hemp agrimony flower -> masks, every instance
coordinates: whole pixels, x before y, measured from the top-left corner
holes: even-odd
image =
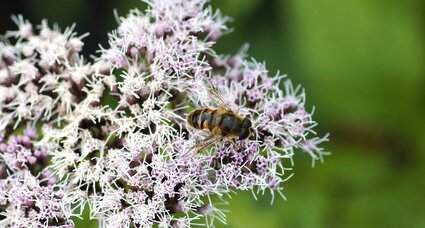
[[[145,11],[133,10],[126,16],[119,18],[118,28],[109,34],[109,47],[102,47],[93,63],[87,65],[78,54],[84,43],[69,29],[62,34],[57,30],[50,30],[44,22],[39,35],[35,35],[31,24],[20,17],[15,18],[20,30],[7,33],[7,37],[17,38],[15,46],[6,40],[1,43],[0,92],[5,95],[0,102],[0,129],[9,129],[25,120],[33,126],[43,125],[47,130],[36,140],[35,128],[20,136],[12,136],[13,131],[8,130],[4,135],[8,142],[0,145],[1,158],[0,171],[1,188],[0,197],[0,224],[20,226],[9,209],[1,211],[4,207],[26,212],[31,210],[40,211],[48,205],[56,205],[43,214],[25,214],[27,219],[41,227],[71,225],[70,216],[81,214],[85,205],[89,205],[91,217],[97,219],[101,227],[188,227],[196,225],[214,226],[214,219],[225,223],[226,196],[241,191],[251,191],[256,195],[268,191],[273,195],[277,193],[284,197],[282,183],[292,175],[291,168],[283,165],[283,159],[288,159],[293,166],[292,158],[298,149],[312,155],[312,161],[321,160],[326,153],[318,145],[329,138],[315,136],[314,128],[316,124],[305,107],[305,93],[300,87],[295,87],[282,75],[270,76],[264,64],[248,59],[245,45],[236,55],[222,55],[214,52],[214,45],[221,36],[227,32],[226,18],[209,6],[207,0],[144,0],[148,7]],[[224,98],[230,109],[251,120],[255,137],[242,140],[221,140],[198,154],[193,148],[208,137],[210,133],[191,128],[186,122],[187,114],[195,108],[218,106],[208,93],[212,84]],[[6,189],[21,189],[19,203]],[[42,194],[49,193],[49,197],[37,195]]]
[[[64,196],[67,189],[67,182],[59,181],[51,170],[47,168],[49,161],[49,154],[57,145],[48,141],[48,137],[53,129],[52,123],[59,123],[65,114],[71,112],[73,106],[84,98],[81,91],[94,68],[84,64],[82,58],[78,55],[83,45],[81,40],[82,36],[76,37],[72,27],[61,33],[58,28],[50,29],[44,20],[39,27],[37,35],[31,24],[19,16],[12,18],[18,26],[18,30],[8,32],[0,41],[0,202],[0,226],[5,227],[73,227],[73,223],[70,219],[71,215],[71,202],[64,201]]]
[[[37,145],[35,139],[37,135],[34,128],[27,128],[23,135],[12,136],[6,141],[0,139],[0,225],[3,227],[49,227],[53,226],[72,227],[74,223],[70,220],[71,214],[71,205],[63,200],[66,189],[65,183],[58,183],[57,179],[50,170],[46,169],[48,154],[48,148],[42,145]]]
[[[39,27],[37,35],[32,25],[21,16],[13,18],[18,27],[18,31],[9,31],[4,38],[0,40],[0,94],[0,130],[4,129],[13,122],[15,128],[22,121],[52,120],[57,121],[65,114],[71,111],[73,105],[83,99],[85,95],[80,92],[93,72],[91,67],[85,64],[79,54],[82,49],[83,44],[81,40],[85,35],[77,37],[73,31],[73,27],[67,29],[62,34],[57,27],[53,29],[48,27],[47,21],[43,21]]]

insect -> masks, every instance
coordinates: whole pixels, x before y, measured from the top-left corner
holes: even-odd
[[[250,119],[246,117],[243,117],[232,111],[222,97],[212,85],[209,90],[212,98],[219,104],[217,109],[206,107],[196,109],[189,113],[187,117],[187,123],[192,127],[199,130],[206,130],[210,133],[210,137],[195,146],[198,152],[218,141],[226,138],[235,140],[237,138],[241,140],[249,138],[252,134],[252,124]]]

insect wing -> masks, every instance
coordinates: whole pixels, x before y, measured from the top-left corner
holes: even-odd
[[[231,110],[229,104],[221,95],[218,91],[216,87],[210,82],[208,80],[208,82],[210,86],[208,90],[211,97],[216,104],[221,107],[225,107],[226,109]]]
[[[190,151],[194,150],[197,153],[201,152],[201,151],[217,142],[222,139],[220,138],[211,138],[209,139],[208,139],[193,146],[190,150]]]

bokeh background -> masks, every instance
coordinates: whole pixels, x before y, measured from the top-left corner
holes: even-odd
[[[287,200],[279,199],[270,207],[270,195],[262,196],[256,202],[249,192],[236,195],[230,201],[228,217],[228,227],[240,228],[269,227],[425,227],[425,22],[425,2],[420,0],[395,1],[388,0],[213,0],[213,6],[235,20],[228,25],[235,30],[221,39],[217,45],[218,53],[235,53],[245,41],[250,44],[250,54],[260,61],[265,61],[272,75],[279,71],[289,75],[295,84],[301,84],[306,88],[308,108],[316,107],[315,118],[320,124],[317,130],[320,134],[331,133],[331,141],[323,145],[334,154],[312,168],[310,158],[304,154],[298,154],[295,159],[295,176],[284,184]],[[117,26],[112,9],[124,16],[130,8],[143,7],[139,0],[110,0],[98,1],[76,0],[16,0],[4,2],[0,9],[0,33],[16,28],[10,19],[10,14],[23,14],[34,23],[39,23],[43,17],[57,23],[63,28],[75,22],[79,33],[91,32],[90,37],[86,38],[85,52],[87,56],[97,50],[99,44],[107,46],[107,33]],[[95,221],[81,221],[76,219],[77,227],[96,227]]]

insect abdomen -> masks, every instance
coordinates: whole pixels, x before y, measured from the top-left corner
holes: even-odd
[[[197,129],[207,129],[211,130],[214,116],[215,112],[216,111],[208,108],[200,108],[202,109],[197,109],[191,112],[188,116],[187,120],[189,124],[193,127]]]

